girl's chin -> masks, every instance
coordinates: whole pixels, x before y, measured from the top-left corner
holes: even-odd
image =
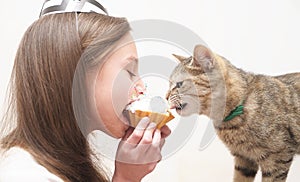
[[[123,112],[119,117],[119,122],[121,123],[119,127],[118,126],[118,131],[115,131],[115,133],[111,135],[112,137],[117,138],[118,138],[118,139],[123,137],[126,133],[126,132],[130,127],[128,119],[127,120],[126,116],[123,115]]]
[[[115,132],[104,131],[106,134],[116,139],[119,139],[123,137],[126,133],[127,129],[123,130],[122,128],[122,130],[114,131]]]
[[[103,123],[110,123],[107,125],[102,127],[100,130],[110,136],[114,138],[118,139],[122,138],[125,134],[127,130],[130,126],[128,125],[126,117],[122,115],[118,116],[120,117],[115,117],[113,120],[115,121],[109,120],[106,122]]]

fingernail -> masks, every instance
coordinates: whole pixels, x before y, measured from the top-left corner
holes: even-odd
[[[141,122],[146,123],[148,123],[150,119],[148,118],[150,117],[145,117],[141,119]]]
[[[147,117],[145,117],[141,119],[137,126],[137,128],[141,127],[146,128],[149,122],[149,118]]]
[[[152,122],[151,122],[148,127],[149,128],[151,129],[156,127],[158,125],[156,123]]]

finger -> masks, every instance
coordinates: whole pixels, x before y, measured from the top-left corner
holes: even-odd
[[[159,146],[161,150],[162,148],[163,147],[165,143],[165,139],[161,139]]]
[[[165,125],[160,129],[161,131],[161,137],[163,138],[167,138],[171,133],[171,132],[170,128],[166,125]]]
[[[158,128],[154,133],[153,139],[152,142],[153,147],[159,147],[161,142],[161,132]]]
[[[140,144],[152,144],[153,136],[153,134],[156,128],[156,123],[152,123],[154,122],[150,123],[144,133],[142,140],[141,139]]]
[[[131,134],[133,133],[134,129],[135,128],[131,127],[127,129],[124,136],[122,138],[123,141],[126,141]]]
[[[144,118],[139,122],[137,126],[134,130],[132,134],[128,137],[127,142],[131,143],[132,144],[138,144],[142,138],[144,134],[145,130],[149,124],[149,118],[146,117]]]
[[[156,162],[160,161],[162,157],[161,152],[160,144],[161,142],[161,131],[158,129],[157,128],[154,132],[153,136],[152,143],[147,145],[147,151],[145,152],[145,156],[149,156],[145,159],[148,161],[146,161],[147,163],[152,162]]]

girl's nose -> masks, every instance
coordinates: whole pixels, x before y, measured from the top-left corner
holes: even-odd
[[[136,93],[138,94],[136,95],[141,95],[145,94],[146,90],[145,84],[143,83],[141,79],[139,79],[139,80],[136,84],[134,88]]]

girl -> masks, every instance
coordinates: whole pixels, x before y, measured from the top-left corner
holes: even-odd
[[[128,126],[127,120],[122,113],[126,105],[134,101],[133,95],[137,96],[143,93],[144,87],[137,73],[138,62],[136,48],[131,36],[128,22],[124,19],[93,13],[61,13],[43,16],[29,27],[22,40],[16,55],[11,81],[11,91],[9,108],[4,120],[10,123],[4,128],[10,131],[1,141],[2,156],[0,164],[0,181],[104,181],[110,181],[108,176],[94,154],[87,140],[87,136],[94,130],[101,130],[116,138],[122,138],[117,153],[112,181],[133,182],[139,181],[154,169],[161,157],[160,153],[164,140],[170,133],[170,129],[166,126],[159,130],[155,129],[155,124],[149,122],[147,118],[142,119],[138,126],[134,129]],[[11,130],[8,126],[14,126]]]

